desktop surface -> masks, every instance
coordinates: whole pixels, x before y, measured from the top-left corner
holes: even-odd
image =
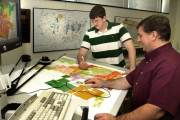
[[[27,83],[16,93],[14,93],[18,95],[13,96],[9,96],[10,103],[11,102],[24,102],[28,97],[33,95],[36,94],[39,96],[43,90],[52,89],[52,88],[57,90],[71,94],[72,94],[72,100],[81,100],[88,101],[89,105],[89,112],[88,117],[89,119],[93,119],[95,114],[100,113],[98,112],[105,113],[109,113],[115,116],[117,113],[127,93],[127,90],[119,90],[104,88],[92,88],[88,86],[79,86],[75,84],[78,79],[86,79],[89,77],[100,76],[110,80],[110,76],[115,78],[117,77],[121,77],[119,73],[122,73],[128,69],[126,69],[122,68],[104,64],[98,62],[90,61],[86,60],[91,67],[86,70],[79,70],[78,67],[77,60],[72,57],[64,56],[48,65],[40,72]],[[39,69],[43,66],[41,64],[27,74],[22,77],[19,84],[21,84],[25,81],[31,76]],[[11,75],[16,78],[19,74],[21,70],[17,70],[16,72]],[[115,72],[114,76],[110,73],[114,73]],[[32,66],[30,66],[26,69],[28,69]],[[84,92],[81,91],[86,91]],[[93,93],[91,94],[88,93]],[[96,96],[98,95],[99,97]]]

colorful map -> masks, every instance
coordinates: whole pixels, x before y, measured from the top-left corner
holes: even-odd
[[[0,40],[2,40],[15,37],[17,36],[16,23],[16,19],[11,19],[13,18],[17,18],[13,16],[16,16],[16,5],[15,3],[2,0],[0,0]]]
[[[34,52],[51,51],[74,49],[80,48],[81,43],[84,35],[86,31],[90,28],[90,25],[89,12],[85,11],[74,11],[68,10],[48,9],[42,9],[34,8],[34,48]]]
[[[65,92],[73,94],[75,96],[85,100],[88,100],[92,98],[95,98],[93,106],[96,107],[100,106],[104,100],[103,96],[104,97],[107,97],[108,95],[106,92],[98,89],[85,86],[78,86],[75,84],[76,80],[82,79],[84,80],[90,77],[96,77],[100,78],[104,80],[109,80],[117,78],[120,78],[122,75],[122,73],[120,72],[105,68],[91,64],[89,66],[87,70],[83,70],[79,69],[78,65],[76,60],[71,58],[66,57],[62,57],[51,64],[45,67],[45,69],[48,71],[52,71],[60,73],[58,74],[63,74],[60,79],[56,80],[53,80],[55,79],[46,82],[46,84],[50,85],[50,86],[62,91]],[[36,69],[39,69],[41,67],[36,67]]]

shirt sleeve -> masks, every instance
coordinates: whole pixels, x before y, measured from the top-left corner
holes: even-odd
[[[81,46],[81,47],[89,50],[91,45],[90,44],[90,40],[88,35],[86,34],[89,32],[86,32],[83,39]]]
[[[161,108],[165,110],[171,114],[175,116],[179,106],[180,102],[180,87],[179,89],[180,81],[180,66],[169,64],[163,64],[161,65],[160,65],[159,69],[155,70],[154,72],[156,73],[154,79],[153,79],[151,84],[152,84],[150,92],[150,96],[147,101],[147,103],[153,104],[160,107]]]
[[[123,25],[124,24],[120,24],[119,34],[120,36],[120,41],[123,43],[127,41],[132,39],[131,36],[127,30]]]
[[[137,68],[136,69],[129,73],[126,77],[127,80],[132,87],[133,85],[134,79],[136,70]]]

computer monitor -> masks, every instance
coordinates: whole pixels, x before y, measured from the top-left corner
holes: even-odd
[[[19,47],[22,46],[21,31],[21,25],[20,14],[21,16],[20,9],[20,0],[0,0],[0,54],[6,52],[7,52],[14,49]]]
[[[21,31],[20,8],[20,0],[0,0],[0,74],[1,72],[1,54],[10,51],[19,47],[22,46],[21,37]],[[1,83],[6,83],[6,80],[1,77],[3,75],[0,75],[0,110],[5,107],[8,103],[7,97],[4,91],[5,91],[4,87],[2,87]],[[2,116],[0,111],[0,119],[2,119]]]

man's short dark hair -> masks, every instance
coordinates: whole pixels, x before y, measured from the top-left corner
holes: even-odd
[[[94,19],[98,17],[102,18],[107,15],[106,14],[105,10],[102,6],[98,5],[94,6],[91,10],[89,15],[90,19]]]
[[[166,17],[162,15],[153,15],[148,17],[143,20],[138,24],[137,29],[141,26],[143,26],[143,28],[144,32],[149,33],[153,32],[151,31],[155,31],[159,34],[160,38],[161,39],[167,41],[170,39],[171,34],[171,30],[169,22],[169,19]]]

